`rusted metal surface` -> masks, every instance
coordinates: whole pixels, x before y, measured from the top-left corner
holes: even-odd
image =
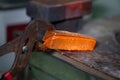
[[[40,18],[40,19],[52,22],[59,21],[72,18],[80,17],[85,15],[89,13],[90,13],[92,6],[92,0],[33,0],[28,4],[27,9],[27,14],[32,18]]]
[[[120,79],[120,45],[118,41],[119,39],[120,25],[119,20],[113,20],[110,18],[106,19],[100,19],[89,24],[89,28],[88,25],[85,26],[81,32],[86,33],[84,34],[88,34],[96,38],[98,42],[98,46],[97,44],[96,48],[93,53],[87,53],[90,54],[88,59],[87,55],[88,61],[89,62],[85,61],[88,65],[89,64],[94,67],[104,72]],[[117,36],[115,35],[118,34]]]
[[[97,39],[97,45],[94,51],[91,52],[87,51],[86,52],[80,51],[82,52],[74,51],[75,52],[67,51],[58,51],[55,53],[53,53],[53,55],[71,64],[75,67],[84,71],[102,78],[108,80],[119,80],[120,78],[120,49],[119,36],[120,26],[119,21],[113,21],[109,19],[101,19],[94,22],[92,22],[85,26],[83,28],[80,32],[81,33],[87,34]],[[40,44],[42,46],[38,46],[34,43],[37,41],[41,41],[42,38],[41,33],[42,30],[42,34],[43,34],[45,30],[52,30],[54,29],[52,25],[44,21],[38,20],[34,20],[28,26],[23,35],[18,38],[17,38],[11,42],[8,43],[0,47],[0,56],[1,56],[9,52],[13,51],[17,54],[15,63],[10,71],[12,71],[12,74],[15,74],[21,70],[27,65],[28,59],[30,54],[33,49],[33,45],[35,45],[37,46],[37,50],[39,49],[40,51],[42,50],[46,50],[46,47],[44,47]],[[22,52],[23,54],[22,50],[23,46],[25,46],[27,45],[29,51],[25,52],[29,54],[24,55],[25,59],[23,59],[23,63],[21,64],[19,64],[19,59]],[[38,48],[39,47],[40,47],[40,49]]]
[[[18,38],[17,38],[12,41],[5,44],[1,46],[0,47],[0,56],[2,56],[10,52],[15,52],[16,48],[19,46],[18,42],[20,41],[20,37]],[[14,44],[14,45],[13,46],[13,44]]]
[[[64,56],[66,56],[66,58],[63,58],[62,59],[67,61],[72,64],[76,66],[77,68],[82,69],[91,73],[98,76],[104,78],[102,79],[111,80],[120,80],[120,45],[119,41],[120,39],[119,35],[120,37],[119,31],[120,33],[120,24],[118,20],[114,20],[110,18],[106,18],[108,19],[100,19],[89,23],[84,26],[82,30],[78,31],[81,33],[83,33],[95,37],[97,41],[97,45],[94,51],[90,52],[88,51],[82,52],[84,51],[78,52],[80,51],[64,51],[60,52],[64,55],[61,55],[63,57]],[[88,69],[84,67],[80,67],[80,63],[82,63],[84,65],[89,67]],[[62,58],[60,56],[59,54],[59,56],[56,57]],[[65,59],[68,58],[67,60]],[[90,69],[95,69],[93,70]],[[96,70],[97,71],[93,71],[95,70]],[[117,37],[116,35],[117,33]]]
[[[25,30],[23,34],[19,37],[10,42],[7,43],[0,47],[0,56],[7,54],[11,52],[14,52],[16,54],[14,63],[13,64],[10,70],[8,71],[13,77],[17,74],[24,70],[24,69],[27,65],[29,58],[30,54],[33,50],[33,48],[35,44],[36,41],[40,41],[38,40],[37,36],[39,39],[43,39],[41,38],[39,36],[41,35],[38,36],[38,35],[39,30],[41,32],[40,30],[46,31],[47,30],[52,30],[53,28],[54,27],[50,24],[44,21],[38,20],[34,20],[30,22],[30,23]]]

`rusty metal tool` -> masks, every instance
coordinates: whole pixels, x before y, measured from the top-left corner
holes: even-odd
[[[26,66],[28,62],[30,54],[32,51],[36,42],[37,42],[37,38],[38,34],[40,36],[38,33],[40,30],[43,31],[47,29],[47,30],[51,30],[54,29],[52,25],[44,21],[38,20],[33,20],[27,27],[24,32],[21,36],[13,40],[12,41],[5,44],[0,47],[0,56],[7,54],[11,52],[14,52],[16,55],[15,60],[10,70],[2,75],[2,78],[0,80],[12,80],[14,76],[23,70]],[[39,38],[40,40],[40,37]]]
[[[25,30],[23,34],[19,37],[13,40],[12,41],[5,44],[0,47],[0,56],[7,54],[11,52],[14,52],[16,55],[14,63],[10,70],[2,75],[2,78],[0,80],[12,80],[13,77],[17,75],[16,74],[20,73],[26,66],[28,62],[30,54],[33,50],[42,51],[51,50],[47,48],[40,43],[42,40],[43,35],[40,34],[43,34],[46,30],[50,31],[48,30],[54,30],[54,27],[50,24],[44,21],[38,20],[34,20],[30,22],[30,23]],[[99,56],[100,55],[94,52],[96,51],[92,52],[81,52],[83,53],[78,52],[72,52],[74,53],[70,52],[60,51],[56,50],[56,52],[52,55],[71,64],[77,68],[94,75],[103,78],[101,79],[110,80],[119,80],[119,78],[117,78],[109,74],[107,74],[101,70],[101,71],[91,67],[81,62],[78,61],[85,57],[87,59],[91,61],[91,63],[95,61],[92,60],[97,60],[97,58],[100,59],[101,61],[101,63],[103,63],[105,62],[102,62],[104,60],[104,61],[107,59],[105,57],[103,57]],[[110,63],[114,64],[115,62],[110,61]],[[119,32],[116,36],[119,38]],[[97,56],[99,57],[93,57],[97,55]],[[100,45],[98,48],[100,48],[101,51]],[[102,61],[101,59],[104,58],[106,59],[103,59]],[[72,54],[76,54],[75,56]],[[116,40],[118,40],[119,43],[119,39]],[[63,54],[58,54],[61,53]],[[68,55],[71,54],[73,55]],[[79,55],[77,54],[79,53]],[[119,67],[119,64],[118,65]]]

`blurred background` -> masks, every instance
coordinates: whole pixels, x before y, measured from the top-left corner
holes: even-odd
[[[23,26],[24,25],[30,21],[30,19],[26,14],[26,8],[25,7],[28,1],[29,0],[19,0],[21,1],[15,0],[0,0],[0,45],[5,44],[3,43],[7,42],[7,40],[10,36],[12,39],[12,34],[10,33],[7,34],[7,32],[10,30],[14,30],[12,28],[8,29],[10,25],[11,26],[17,26],[15,27],[16,29],[18,25],[19,28],[19,26]]]
[[[0,0],[0,45],[1,45],[10,40],[13,38],[14,34],[12,34],[12,30],[13,30],[17,29],[18,26],[18,32],[19,34],[19,30],[20,30],[24,27],[22,26],[26,26],[26,25],[30,20],[30,16],[29,18],[26,14],[26,6],[29,1],[30,0],[19,0],[21,1],[15,0]],[[91,14],[89,14],[88,17],[87,15],[85,19],[88,18],[86,19],[90,18],[88,19],[94,19],[103,17],[107,17],[120,15],[120,0],[93,0],[93,6]],[[21,25],[21,29],[20,27]]]
[[[1,45],[11,40],[20,34],[21,34],[21,33],[24,29],[31,19],[31,18],[27,16],[26,11],[26,5],[28,4],[29,0],[0,0],[0,45]],[[109,17],[118,16],[120,15],[120,0],[92,0],[93,2],[92,12],[89,14],[83,17],[84,21],[84,24],[87,24],[89,21],[94,20],[101,18]],[[7,58],[10,57],[14,57],[14,53],[13,55],[8,55],[5,57],[4,58],[0,58],[0,65],[5,64],[4,66],[0,66],[0,68],[3,72],[7,70],[11,65],[10,62],[12,62],[15,60],[12,58]]]

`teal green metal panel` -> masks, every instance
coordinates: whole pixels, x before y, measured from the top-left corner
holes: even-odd
[[[56,80],[58,79],[50,75],[49,74],[34,68],[32,68],[31,71],[32,75],[31,76],[31,80]]]
[[[32,53],[32,55],[30,59],[30,63],[29,61],[31,67],[31,71],[32,75],[31,76],[35,77],[31,80],[101,80],[84,72],[80,70],[79,70],[71,65],[57,58],[56,58],[49,54],[37,52],[33,52],[35,53]]]

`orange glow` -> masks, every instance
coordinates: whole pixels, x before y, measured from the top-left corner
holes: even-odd
[[[76,33],[65,31],[60,31],[56,30],[58,31],[48,32],[47,32],[43,39],[44,41],[44,45],[49,48],[52,49],[67,50],[84,50],[85,51],[86,50],[90,50],[91,52],[94,48],[96,43],[96,40],[95,39],[90,37],[86,35]]]

